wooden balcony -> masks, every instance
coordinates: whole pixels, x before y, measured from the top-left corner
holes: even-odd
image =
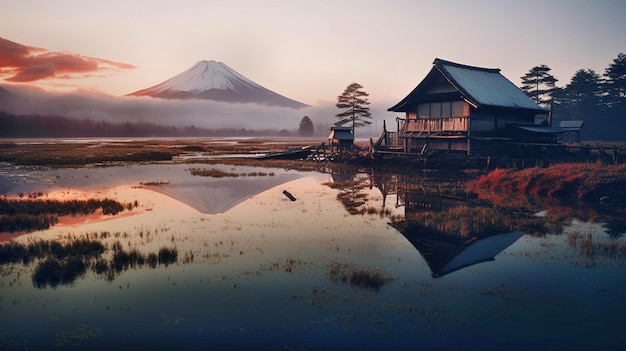
[[[443,117],[441,118],[432,118],[406,119],[398,118],[398,130],[402,133],[406,133],[419,132],[423,133],[438,132],[465,132],[469,131],[469,117]]]

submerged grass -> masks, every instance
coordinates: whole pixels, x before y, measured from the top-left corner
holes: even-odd
[[[211,177],[215,178],[234,177],[239,177],[239,173],[228,172],[214,168],[210,169],[194,168],[190,168],[189,170],[192,175],[196,176]]]
[[[65,216],[88,215],[100,210],[103,215],[115,215],[121,212],[125,209],[131,210],[139,205],[136,203],[123,204],[115,200],[107,199],[70,200],[66,201],[35,199],[31,198],[27,199],[14,199],[0,198],[0,232],[7,232],[11,233],[23,231],[30,231],[47,229],[57,223],[59,216]]]
[[[622,259],[626,258],[626,243],[613,239],[602,239],[590,234],[572,233],[567,236],[567,243],[579,251],[581,255],[583,255],[588,258],[595,259],[601,257],[605,258]]]
[[[209,169],[205,168],[190,168],[189,170],[192,175],[196,176],[211,177],[215,178],[234,177],[250,177],[273,176],[276,174],[272,172],[255,172],[241,173],[229,172],[218,169],[213,168]]]
[[[119,240],[108,247],[96,240],[86,239],[78,239],[65,243],[41,240],[25,244],[21,244],[13,241],[0,245],[0,266],[15,263],[21,263],[25,265],[37,263],[32,276],[33,285],[38,288],[55,287],[62,285],[70,285],[87,272],[91,271],[109,281],[114,280],[116,274],[131,268],[136,269],[146,265],[151,268],[155,268],[159,265],[168,266],[178,262],[178,248],[161,247],[157,253],[142,254],[134,248],[128,251],[123,249]],[[109,251],[113,252],[110,258],[106,258]]]
[[[394,280],[379,268],[366,268],[362,267],[357,269],[354,265],[338,262],[333,262],[329,265],[327,275],[330,280],[334,282],[348,283],[351,287],[367,289],[378,291],[383,286]]]

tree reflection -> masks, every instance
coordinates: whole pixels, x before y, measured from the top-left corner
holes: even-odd
[[[352,215],[377,214],[381,216],[390,216],[391,212],[385,208],[386,192],[383,192],[383,197],[382,206],[378,208],[369,203],[369,196],[366,190],[372,188],[376,184],[369,174],[365,173],[359,173],[355,170],[349,170],[341,168],[341,171],[336,170],[332,175],[333,180],[323,184],[339,191],[337,195],[337,200],[342,203],[346,210]]]

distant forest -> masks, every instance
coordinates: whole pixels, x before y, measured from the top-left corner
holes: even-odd
[[[571,79],[569,83],[561,87],[557,85],[558,80],[550,74],[550,68],[546,65],[534,66],[527,74],[522,77],[522,90],[538,104],[552,110],[552,126],[558,126],[559,122],[565,120],[584,120],[584,125],[580,133],[581,140],[594,141],[626,141],[626,55],[620,52],[615,59],[610,63],[601,75],[592,69],[579,69]]]
[[[287,130],[250,130],[242,128],[232,128],[210,129],[191,126],[179,127],[158,125],[153,123],[139,122],[112,123],[103,120],[99,121],[94,121],[90,119],[81,119],[81,120],[58,116],[30,115],[15,115],[5,112],[0,112],[0,138],[68,138],[91,137],[220,137],[243,136],[288,136],[294,133]]]

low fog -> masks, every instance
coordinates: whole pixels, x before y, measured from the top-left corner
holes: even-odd
[[[62,116],[77,119],[90,119],[94,121],[106,121],[112,123],[137,122],[146,122],[168,126],[183,127],[192,125],[201,128],[214,129],[229,128],[255,130],[298,130],[301,118],[308,115],[314,123],[317,134],[324,134],[337,119],[333,117],[339,112],[332,101],[320,106],[295,109],[248,104],[226,103],[203,100],[170,100],[146,97],[113,96],[93,91],[84,91],[69,93],[51,93],[32,87],[11,85],[1,87],[9,93],[9,99],[0,99],[0,109],[16,115],[28,115],[35,114],[53,116]],[[371,126],[359,129],[361,137],[379,134],[382,129],[382,119],[394,120],[395,116],[385,110],[391,105],[369,106],[373,117]]]

